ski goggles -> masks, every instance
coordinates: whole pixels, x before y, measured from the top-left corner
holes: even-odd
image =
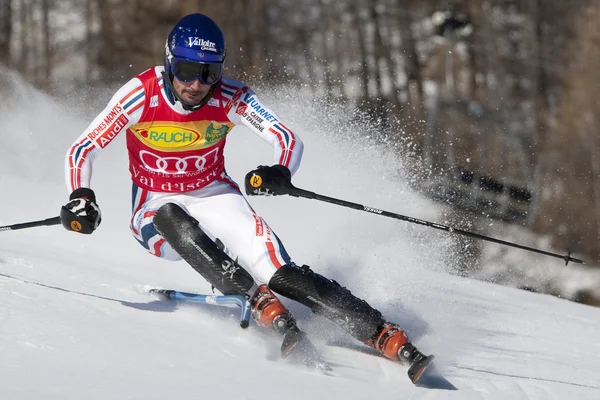
[[[212,85],[218,82],[222,75],[223,63],[202,63],[174,57],[171,64],[171,72],[180,82],[188,83],[198,79],[203,85]]]

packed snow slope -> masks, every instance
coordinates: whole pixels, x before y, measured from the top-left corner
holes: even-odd
[[[167,262],[148,255],[128,233],[130,193],[124,141],[121,137],[97,159],[93,183],[104,218],[98,232],[88,236],[67,232],[59,226],[34,228],[0,233],[0,399],[160,399],[164,398],[249,399],[362,399],[375,398],[428,399],[600,399],[600,341],[600,310],[560,299],[453,276],[447,272],[453,260],[451,234],[315,201],[286,197],[250,198],[252,204],[283,240],[293,258],[342,283],[405,328],[416,344],[425,352],[436,354],[438,368],[458,391],[434,390],[415,387],[407,380],[405,367],[346,348],[359,344],[328,321],[312,315],[304,306],[285,301],[335,369],[329,376],[278,359],[279,340],[253,323],[246,331],[239,328],[236,309],[182,305],[158,301],[144,292],[150,286],[208,293],[209,285],[184,262]],[[294,180],[298,187],[420,218],[436,220],[439,208],[410,191],[401,168],[389,149],[376,146],[368,130],[348,121],[342,111],[312,102],[283,89],[261,96],[303,137],[306,147],[304,163]],[[83,99],[69,99],[69,104],[86,103],[73,110],[20,84],[10,102],[0,102],[1,139],[0,156],[0,226],[56,216],[68,195],[63,183],[63,154],[111,93],[98,93]],[[227,164],[231,176],[240,183],[247,170],[271,161],[271,149],[247,131],[236,128],[229,138]]]

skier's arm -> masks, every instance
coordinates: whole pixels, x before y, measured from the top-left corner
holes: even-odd
[[[68,230],[86,234],[92,233],[99,225],[101,221],[101,213],[96,201],[95,193],[90,187],[93,160],[99,151],[107,146],[119,133],[124,131],[139,120],[143,111],[144,99],[144,89],[139,79],[134,78],[118,90],[105,108],[92,122],[71,146],[67,152],[65,162],[65,175],[67,187],[70,193],[69,202],[61,208],[60,217],[62,225]]]
[[[300,164],[303,152],[303,144],[299,136],[288,128],[275,113],[261,103],[252,90],[245,86],[237,89],[237,91],[232,98],[236,100],[230,103],[231,108],[228,111],[228,117],[235,124],[242,124],[260,137],[268,143],[274,148],[274,153],[273,164],[278,164],[289,168],[292,175],[296,172]]]
[[[139,120],[143,111],[144,97],[144,89],[139,79],[133,78],[118,90],[105,108],[91,123],[69,148],[66,154],[65,163],[65,179],[69,194],[80,188],[90,188],[93,162],[99,151],[106,147],[118,134],[124,131]]]

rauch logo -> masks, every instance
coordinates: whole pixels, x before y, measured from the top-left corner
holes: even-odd
[[[200,133],[190,129],[176,126],[159,126],[155,125],[147,128],[137,130],[138,135],[147,142],[155,146],[166,148],[171,148],[186,147],[194,144],[201,140],[202,136]]]

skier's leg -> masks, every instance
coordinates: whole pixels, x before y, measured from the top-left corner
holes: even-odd
[[[272,328],[276,331],[283,334],[290,329],[296,329],[296,322],[292,315],[287,309],[268,287],[266,284],[261,284],[256,290],[250,300],[251,308],[252,306],[251,315],[259,325]]]
[[[261,325],[272,328],[283,333],[296,323],[288,311],[269,289],[266,284],[260,285],[257,289],[253,279],[247,271],[225,253],[222,246],[217,245],[199,226],[198,222],[179,206],[173,203],[168,203],[160,207],[154,218],[154,224],[160,233],[186,261],[210,283],[224,294],[231,294],[246,295],[253,292],[250,302],[252,308],[251,315]]]
[[[293,264],[279,240],[262,218],[256,215],[234,185],[225,181],[188,195],[153,196],[134,216],[136,230],[149,235],[145,243],[161,243],[166,237],[167,243],[160,244],[161,254],[169,254],[171,247],[175,248],[174,255],[181,254],[201,275],[222,292],[231,292],[231,285],[222,283],[220,264],[233,261],[221,249],[211,250],[212,263],[207,267],[199,249],[214,247],[204,239],[207,235],[213,240],[220,238],[228,248],[227,253],[236,258],[236,266],[248,268],[260,283],[266,283],[276,292],[301,303],[337,323],[358,339],[370,345],[388,357],[397,359],[398,354],[404,354],[411,346],[404,332],[395,325],[385,321],[379,312],[335,282],[313,272],[307,267],[298,267]],[[295,325],[293,318],[271,291],[263,284],[254,293],[251,300],[253,307],[252,314],[259,324],[273,327],[282,333]],[[144,229],[163,205],[164,217]],[[176,235],[181,229],[180,219],[193,221],[184,223],[188,233],[182,237]],[[162,237],[155,228],[157,224],[160,231],[173,230],[175,234]],[[178,248],[185,238],[194,237],[193,242],[187,241],[187,248]],[[181,207],[164,204],[170,201],[180,203]],[[173,213],[178,214],[179,218],[166,217]],[[400,357],[410,361],[413,351],[409,357]],[[196,219],[201,220],[201,230]],[[145,246],[152,252],[153,246]]]
[[[249,271],[259,284],[267,284],[274,273],[282,266],[292,262],[286,250],[272,230],[259,215],[255,213],[235,184],[224,175],[219,182],[215,182],[202,190],[200,199],[193,192],[183,204],[190,215],[199,221],[202,228],[211,237],[218,238],[224,243],[227,253]]]
[[[278,269],[269,282],[269,287],[275,292],[291,299],[295,300],[308,307],[314,312],[331,320],[343,328],[357,339],[369,345],[390,359],[412,363],[425,357],[410,343],[406,334],[395,324],[386,321],[378,310],[374,309],[365,301],[355,296],[347,289],[341,286],[336,282],[314,272],[307,266],[300,267],[293,264],[288,264]]]
[[[223,252],[222,248],[205,233],[200,227],[197,220],[192,217],[180,206],[171,201],[161,206],[154,216],[153,223],[160,235],[172,246],[174,250],[210,283],[218,290],[224,294],[246,295],[255,284],[253,279],[247,271]]]
[[[133,184],[132,187],[132,217],[130,223],[130,229],[137,242],[141,245],[151,254],[155,256],[166,260],[175,261],[183,259],[162,236],[158,232],[153,223],[154,216],[160,207],[166,203],[176,201],[173,196],[166,196],[162,194],[143,189]]]
[[[215,242],[213,238],[209,238],[194,219],[182,208],[187,196],[179,194],[158,193],[145,190],[133,185],[133,216],[131,222],[131,231],[138,242],[147,249],[149,253],[164,259],[176,261],[183,258],[214,287],[224,294],[246,295],[252,288],[256,286],[251,276],[224,253]]]
[[[264,283],[257,288],[252,278],[238,262],[238,257],[225,249],[221,240],[199,225],[189,209],[196,210],[195,214],[210,226],[216,225],[218,227],[230,222],[229,229],[242,225],[243,218],[232,221],[225,221],[221,217],[221,224],[215,224],[213,220],[214,216],[231,214],[231,199],[219,196],[225,193],[234,193],[234,199],[242,196],[236,188],[228,183],[222,184],[218,183],[206,190],[197,191],[187,195],[155,193],[142,190],[134,186],[133,199],[134,212],[131,228],[135,238],[153,255],[171,260],[179,260],[183,258],[212,285],[224,294],[237,294],[251,296],[252,315],[260,325],[271,327],[282,333],[295,323],[292,316]],[[217,234],[224,234],[228,241],[232,241],[231,235],[227,235],[227,229],[217,229]],[[242,197],[242,208],[250,208]],[[255,223],[251,213],[248,219]],[[244,252],[237,248],[244,255],[252,251]],[[205,215],[203,210],[208,211],[209,216]],[[230,255],[237,259],[232,260]]]
[[[260,285],[256,290],[252,289],[251,297],[252,315],[258,324],[273,328],[282,333],[295,326],[295,322],[291,314],[270,290],[266,284],[277,268],[291,261],[280,242],[262,218],[255,214],[239,190],[236,184],[224,174],[219,181],[212,184],[201,191],[191,193],[181,200],[187,211],[193,218],[198,220],[202,229],[212,238],[216,238],[225,245],[224,251],[242,267],[249,271]]]
[[[298,267],[292,262],[280,241],[263,219],[255,214],[235,185],[225,180],[219,184],[211,185],[205,202],[194,202],[186,205],[190,213],[201,222],[202,228],[214,237],[220,238],[235,257],[239,257],[239,262],[248,269],[260,283],[268,283],[269,288],[277,293],[306,305],[315,312],[332,320],[358,339],[370,345],[389,358],[410,361],[419,353],[415,350],[406,352],[414,347],[409,343],[406,335],[398,326],[383,319],[381,313],[337,283],[311,271],[308,267]],[[277,300],[273,305],[281,303]]]

